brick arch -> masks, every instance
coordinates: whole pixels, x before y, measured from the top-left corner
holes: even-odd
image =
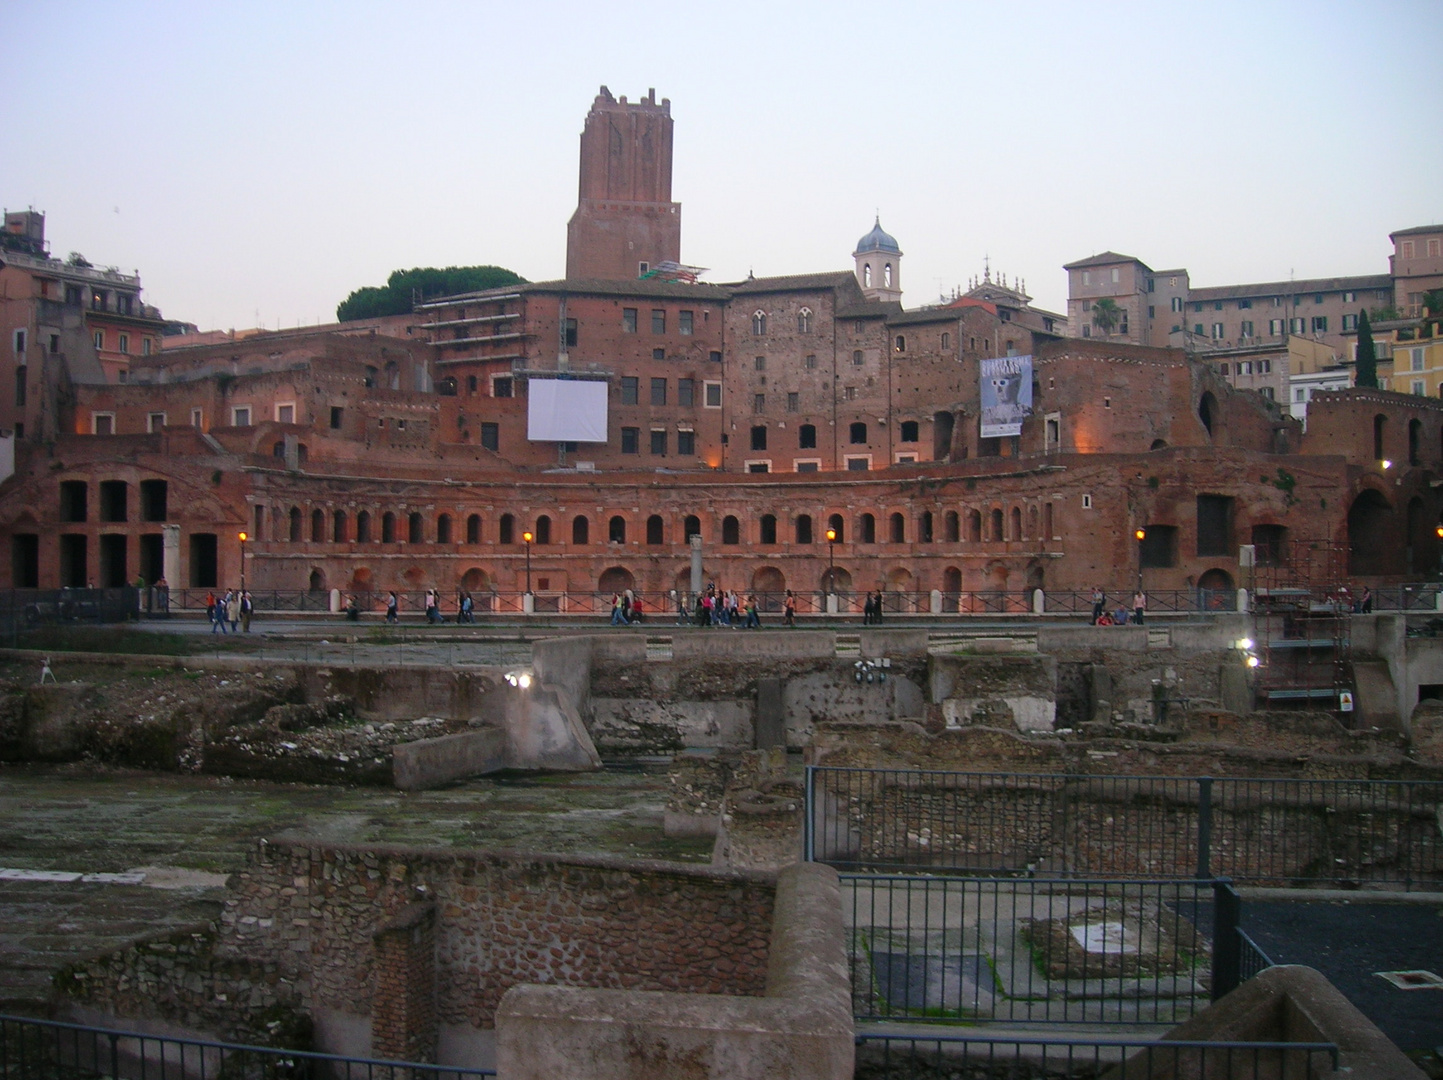
[[[622,566],[613,566],[602,572],[598,579],[597,591],[604,594],[624,591],[635,588],[635,578],[631,571]]]

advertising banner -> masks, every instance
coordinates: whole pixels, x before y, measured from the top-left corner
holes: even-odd
[[[987,358],[980,360],[980,399],[981,403],[980,436],[986,438],[1020,435],[1023,418],[1031,414],[1032,402],[1032,355]]]

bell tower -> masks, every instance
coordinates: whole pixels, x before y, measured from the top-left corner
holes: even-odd
[[[566,279],[634,280],[662,262],[680,262],[680,204],[671,200],[673,129],[669,98],[657,103],[653,88],[643,100],[630,104],[624,95],[618,100],[602,85],[587,116],[581,137],[579,201],[568,227]]]
[[[853,254],[857,279],[865,296],[870,300],[901,302],[900,265],[902,253],[896,240],[881,228],[878,216],[871,231],[860,239]]]

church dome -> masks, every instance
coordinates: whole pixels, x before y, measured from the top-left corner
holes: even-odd
[[[900,248],[896,240],[881,228],[879,215],[873,228],[869,233],[862,237],[857,246],[856,253],[861,254],[866,252],[877,251],[901,255]]]

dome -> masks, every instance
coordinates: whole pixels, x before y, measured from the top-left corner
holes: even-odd
[[[856,250],[856,254],[874,251],[879,251],[901,255],[900,249],[896,240],[882,229],[878,217],[872,230],[859,241]]]

